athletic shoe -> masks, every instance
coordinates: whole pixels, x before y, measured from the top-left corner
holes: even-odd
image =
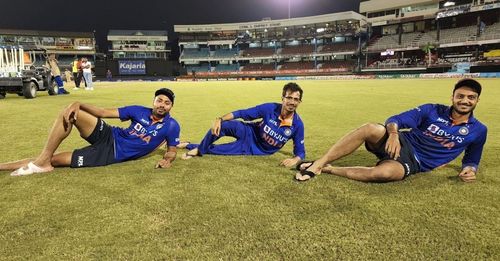
[[[78,87],[74,87],[73,90],[80,90],[80,88]]]
[[[58,93],[59,95],[64,94],[70,94],[70,92],[69,92],[64,89],[59,89]]]

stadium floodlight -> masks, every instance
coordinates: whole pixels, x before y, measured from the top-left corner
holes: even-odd
[[[325,28],[317,28],[316,32],[319,33],[321,33],[325,31]]]
[[[288,0],[288,19],[292,18],[291,17],[291,0]]]
[[[445,7],[454,6],[455,4],[455,2],[453,1],[449,1],[445,2],[443,6]]]

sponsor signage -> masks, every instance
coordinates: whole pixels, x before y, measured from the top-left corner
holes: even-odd
[[[146,73],[146,68],[145,61],[143,60],[121,60],[118,62],[119,68],[119,74],[122,75],[145,75]]]

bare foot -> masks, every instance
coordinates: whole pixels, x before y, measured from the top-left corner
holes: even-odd
[[[181,141],[176,147],[180,149],[185,149],[190,143],[191,142],[185,141]]]
[[[182,153],[181,159],[186,160],[192,159],[194,157],[199,156],[198,151],[198,149],[196,148],[194,149],[183,154]]]

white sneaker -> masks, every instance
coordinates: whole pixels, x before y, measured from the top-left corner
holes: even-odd
[[[91,88],[87,87],[85,87],[85,90],[91,90]]]
[[[73,90],[80,90],[80,88],[78,87],[74,87]]]

